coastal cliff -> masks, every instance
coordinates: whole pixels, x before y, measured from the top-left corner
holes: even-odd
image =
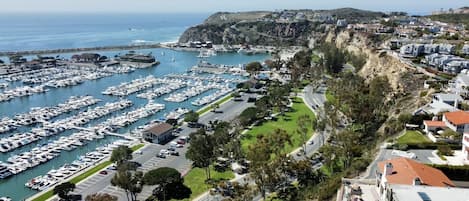
[[[179,39],[179,43],[186,43],[190,41],[211,41],[215,44],[229,44],[229,45],[246,43],[254,45],[267,45],[280,46],[303,45],[308,45],[313,33],[325,33],[328,27],[335,24],[338,19],[345,20],[349,22],[360,21],[367,21],[375,19],[383,15],[384,13],[367,11],[349,8],[329,10],[288,10],[272,12],[265,11],[243,12],[234,13],[222,12],[216,13],[207,18],[203,23],[189,28],[183,33]]]

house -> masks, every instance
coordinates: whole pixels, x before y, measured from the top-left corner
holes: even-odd
[[[398,185],[421,186],[448,187],[455,187],[455,185],[442,171],[432,167],[420,163],[408,158],[401,157],[383,161],[378,163],[378,169],[376,173],[376,183],[380,197],[380,200],[385,200],[392,195],[387,194],[393,191],[389,191],[390,185]]]
[[[463,101],[463,100],[460,95],[453,93],[454,94],[446,93],[435,93],[437,94],[433,94],[432,102],[420,108],[414,112],[414,115],[419,113],[432,114],[436,115],[442,112],[450,112],[460,110],[456,107],[458,107],[459,103]]]
[[[449,44],[439,44],[439,49],[438,53],[443,54],[454,54],[455,50],[455,45]]]
[[[336,23],[337,27],[347,27],[348,23],[347,23],[346,19],[341,19],[337,20],[337,25]]]
[[[465,44],[462,49],[462,53],[465,55],[469,55],[469,44]]]
[[[457,73],[458,73],[464,69],[468,69],[469,67],[469,60],[463,59],[463,58],[451,55],[447,55],[435,53],[430,55],[425,56],[425,62],[430,65],[443,71],[456,74]]]
[[[446,125],[450,129],[459,133],[469,132],[469,112],[463,111],[456,111],[452,112],[448,112],[443,114],[443,121]]]
[[[159,144],[163,144],[171,139],[172,137],[173,126],[167,123],[161,122],[160,122],[151,126],[143,131],[143,139],[149,142]]]
[[[448,200],[457,201],[466,201],[469,196],[469,190],[465,188],[443,187],[426,186],[422,185],[417,186],[403,185],[390,185],[386,194],[389,195],[384,201],[419,201],[417,200],[426,201],[450,201]]]
[[[388,184],[385,193],[387,196],[385,197],[377,191],[376,186],[370,180],[356,179],[348,179],[344,178],[342,184],[343,184],[339,189],[337,194],[338,198],[336,200],[353,201],[357,200],[364,201],[450,201],[466,201],[469,196],[469,192],[467,188],[447,187],[440,187],[420,185],[410,185]]]
[[[463,156],[466,161],[469,161],[469,133],[464,132],[466,133],[463,134],[462,143],[462,150]]]
[[[422,44],[407,44],[409,45],[405,45],[400,48],[400,54],[405,57],[417,57],[423,54],[424,52],[425,46]]]
[[[424,130],[427,134],[431,133],[435,133],[440,130],[445,130],[443,129],[447,128],[446,124],[442,121],[426,120],[423,122],[424,126]],[[431,137],[430,139],[432,139]]]
[[[452,87],[451,86],[451,91],[458,94],[462,96],[466,96],[468,94],[469,79],[469,75],[465,74],[467,73],[462,73],[466,71],[464,70],[459,74],[458,74],[454,81],[451,83]]]
[[[460,102],[464,101],[463,100],[460,95],[456,94],[442,93],[435,93],[437,94],[433,94],[433,97],[432,102],[438,102],[447,104],[454,107],[455,108],[457,108]]]

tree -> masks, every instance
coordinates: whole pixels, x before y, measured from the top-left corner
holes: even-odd
[[[120,166],[127,161],[132,159],[132,150],[127,146],[119,146],[118,148],[113,150],[110,160],[115,163],[118,167]]]
[[[88,195],[85,199],[85,201],[117,201],[118,199],[118,197],[105,193],[95,193],[91,195]]]
[[[256,74],[256,73],[262,69],[262,67],[261,63],[256,61],[257,62],[251,62],[247,64],[245,68],[247,72],[251,74],[252,75]]]
[[[111,184],[114,186],[117,186],[125,191],[127,198],[127,200],[135,201],[137,197],[137,194],[141,192],[142,190],[142,183],[143,173],[139,171],[135,172],[130,171],[125,167],[120,167],[117,172],[111,180]]]
[[[166,195],[168,190],[173,188],[168,188],[168,187],[176,185],[182,185],[183,181],[183,179],[180,174],[176,169],[167,167],[163,167],[161,168],[155,169],[148,172],[144,175],[143,180],[144,184],[147,185],[157,185],[157,191],[159,192],[158,197],[162,197],[162,200],[166,200]]]
[[[190,111],[186,114],[185,115],[184,121],[192,123],[197,123],[199,118],[199,114],[196,112],[192,110]]]
[[[252,123],[257,119],[258,109],[255,107],[250,107],[248,108],[247,108],[242,112],[241,113],[238,117],[242,126],[248,126]]]
[[[303,146],[303,153],[305,156],[306,158],[306,148],[307,136],[309,131],[309,127],[312,123],[312,122],[309,116],[309,115],[306,115],[306,114],[299,117],[297,123],[297,133],[298,133],[302,136]]]
[[[459,133],[452,130],[448,128],[447,128],[443,131],[442,136],[446,138],[454,141],[459,142],[462,140],[462,135]]]
[[[62,199],[68,200],[69,196],[68,193],[74,190],[76,186],[75,185],[74,183],[69,182],[65,182],[61,184],[56,186],[53,190],[54,194],[56,194]]]
[[[207,180],[210,180],[210,165],[214,156],[214,142],[212,136],[207,134],[204,129],[201,129],[196,132],[190,134],[191,139],[190,141],[190,145],[185,156],[189,159],[193,161],[193,165],[196,167],[204,168],[205,170]]]
[[[215,103],[210,106],[213,112],[217,112],[216,111],[220,106],[220,104],[219,103]]]
[[[251,162],[251,175],[255,181],[264,199],[266,194],[267,190],[274,190],[280,182],[284,180],[284,174],[282,174],[284,171],[284,165],[288,158],[284,152],[284,149],[287,144],[291,145],[291,141],[290,136],[285,130],[280,129],[276,129],[274,132],[267,136],[261,135],[258,136],[256,143],[248,147],[247,159]]]
[[[331,73],[339,73],[342,69],[345,62],[345,53],[334,45],[334,44],[329,43],[325,43],[322,47],[324,55],[323,65],[328,72]]]

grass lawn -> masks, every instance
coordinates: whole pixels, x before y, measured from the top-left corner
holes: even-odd
[[[192,168],[184,178],[184,184],[192,190],[191,197],[188,199],[183,199],[186,200],[192,200],[198,196],[202,194],[208,190],[213,187],[209,184],[205,183],[205,177],[206,179],[205,170],[202,168]],[[210,171],[212,179],[213,180],[229,180],[234,178],[235,177],[233,171],[218,172],[213,169],[213,167],[211,167],[211,171]]]
[[[211,106],[212,104],[210,104],[206,106],[197,111],[198,114],[201,115],[211,110],[212,109]],[[230,95],[226,96],[219,100],[214,103],[213,104],[218,104],[220,105],[230,100],[232,97],[233,96]]]
[[[272,132],[276,129],[283,129],[287,131],[291,136],[293,146],[287,145],[284,150],[288,153],[301,146],[302,144],[302,136],[296,132],[297,126],[297,121],[300,116],[304,115],[308,115],[312,118],[315,118],[314,114],[304,103],[301,98],[296,98],[292,101],[294,101],[291,112],[287,112],[284,116],[276,116],[278,117],[277,121],[269,121],[262,124],[254,127],[250,130],[243,136],[242,142],[242,147],[244,151],[247,151],[249,145],[254,144],[256,140],[256,136],[263,134],[268,134]],[[312,136],[312,130],[311,128],[308,137],[308,139]]]
[[[106,161],[97,165],[91,169],[71,179],[70,182],[76,184],[92,175],[111,164],[113,163],[110,161]],[[44,201],[50,198],[55,194],[53,194],[53,190],[54,189],[50,190],[38,197],[32,200],[34,201]],[[132,151],[135,151],[143,147],[145,145],[143,144],[139,144],[132,147],[131,146]]]
[[[418,131],[406,131],[406,133],[402,136],[397,139],[397,141],[400,145],[401,144],[418,143],[431,142],[429,139]]]
[[[143,144],[140,144],[136,145],[132,147],[131,148],[132,151],[134,152],[139,149],[143,147],[145,145]]]

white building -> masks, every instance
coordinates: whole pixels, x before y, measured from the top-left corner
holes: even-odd
[[[465,133],[463,134],[462,143],[462,150],[463,156],[466,161],[469,161],[469,133]]]
[[[465,44],[462,49],[462,53],[466,55],[469,55],[469,44]]]
[[[469,132],[469,112],[463,111],[455,111],[453,112],[448,112],[444,114],[443,115],[443,121],[447,127],[454,131],[455,131],[462,134],[462,133]]]

